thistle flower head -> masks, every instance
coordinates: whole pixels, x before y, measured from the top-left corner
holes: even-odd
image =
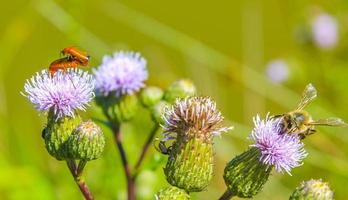
[[[94,97],[94,81],[93,76],[79,69],[72,70],[68,70],[67,72],[61,71],[56,72],[52,77],[47,70],[43,70],[26,81],[22,95],[26,96],[38,111],[47,111],[52,110],[56,119],[66,116],[74,117],[75,110],[85,110],[89,103]]]
[[[321,179],[317,180],[311,179],[312,180],[302,182],[300,186],[296,188],[296,189],[290,197],[290,200],[300,200],[304,199],[309,200],[313,199],[318,200],[332,200],[334,199],[333,192],[330,188],[328,184],[328,183],[322,181]]]
[[[274,166],[277,172],[286,172],[291,175],[290,173],[291,169],[302,165],[302,161],[307,155],[304,149],[303,150],[304,145],[296,134],[280,134],[279,124],[279,120],[267,116],[265,120],[261,120],[259,116],[254,117],[254,122],[255,126],[249,138],[255,142],[251,146],[259,149],[261,153],[260,160],[262,163],[270,167]]]
[[[173,139],[172,132],[178,135],[194,133],[196,137],[202,137],[206,139],[210,139],[214,136],[220,135],[222,132],[226,132],[232,128],[230,127],[224,127],[222,124],[224,118],[221,113],[216,107],[216,103],[208,97],[188,97],[184,99],[177,99],[174,105],[166,108],[164,113],[163,118],[165,122],[163,125],[164,140]]]
[[[96,87],[97,95],[107,96],[110,93],[115,93],[116,96],[121,96],[127,94],[132,94],[140,90],[140,88],[144,87],[144,82],[148,77],[148,73],[146,67],[146,61],[139,53],[129,52],[116,52],[111,56],[104,56],[102,64],[95,70],[93,71],[96,79]]]

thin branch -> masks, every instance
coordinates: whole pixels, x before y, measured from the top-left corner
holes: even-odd
[[[122,142],[120,130],[120,126],[118,125],[114,125],[113,127],[113,131],[115,140],[115,144],[116,143],[121,157],[122,163],[124,170],[124,172],[126,176],[127,182],[128,200],[135,200],[135,185],[134,180],[132,177],[131,169],[130,168],[127,158]]]
[[[82,169],[78,169],[78,168],[75,161],[73,160],[67,160],[67,164],[69,169],[71,173],[74,178],[75,181],[79,188],[86,200],[94,200],[94,198],[87,185],[82,175],[83,166]],[[79,166],[81,163],[80,161],[80,163]],[[84,163],[83,165],[85,165]]]
[[[144,145],[142,149],[141,155],[140,155],[136,164],[134,168],[134,172],[136,173],[140,167],[150,146],[152,142],[154,137],[155,137],[157,130],[158,132],[159,126],[157,123],[153,128],[149,135],[147,140]],[[133,174],[133,178],[135,178],[135,174]]]

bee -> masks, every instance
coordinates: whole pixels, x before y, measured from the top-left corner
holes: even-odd
[[[49,72],[52,77],[58,70],[62,70],[66,71],[69,68],[75,68],[81,65],[80,61],[74,59],[70,57],[65,57],[56,60],[51,63],[49,67]]]
[[[303,109],[312,102],[317,96],[317,92],[312,84],[308,84],[303,92],[301,100],[295,110],[288,113],[283,114],[274,116],[274,118],[280,118],[279,125],[282,134],[298,134],[301,139],[303,139],[307,136],[312,134],[316,132],[315,126],[330,126],[343,127],[348,125],[340,118],[329,118],[325,119],[313,120],[309,113]]]
[[[64,57],[66,55],[74,60],[78,60],[82,66],[87,66],[89,62],[90,58],[90,56],[86,54],[87,53],[81,51],[75,47],[66,47],[68,48],[64,48],[61,52],[61,53]]]

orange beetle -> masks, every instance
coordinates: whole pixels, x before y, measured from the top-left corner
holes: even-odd
[[[70,57],[63,57],[65,58],[58,59],[52,62],[49,67],[49,72],[52,77],[59,69],[61,69],[65,71],[69,68],[75,68],[81,65],[81,62],[78,60],[74,59]]]
[[[62,55],[67,55],[75,60],[78,60],[82,66],[87,66],[89,62],[90,56],[86,54],[87,53],[81,51],[75,47],[66,47],[68,48],[64,48],[61,52]]]

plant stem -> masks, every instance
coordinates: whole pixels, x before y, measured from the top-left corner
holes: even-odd
[[[223,195],[218,199],[221,200],[229,200],[233,198],[234,196],[232,192],[227,189]]]
[[[128,200],[135,200],[135,184],[127,158],[122,142],[120,128],[119,124],[114,124],[113,126],[113,130],[115,141],[115,142],[117,145],[121,158],[123,166],[127,181],[127,188],[128,196]]]
[[[134,168],[134,171],[137,172],[141,165],[150,146],[152,142],[154,137],[155,137],[156,133],[159,128],[159,125],[157,124],[155,124],[152,130],[149,135],[147,140],[144,145],[142,149],[141,155],[140,155],[136,164]],[[135,177],[135,174],[133,174],[133,177]]]
[[[83,167],[79,169],[78,168],[76,164],[75,160],[67,160],[67,164],[70,171],[73,176],[75,181],[79,188],[86,200],[94,200],[94,198],[87,185],[82,175]],[[81,163],[83,166],[86,165],[80,162],[84,162],[84,161],[80,161],[79,167]]]

